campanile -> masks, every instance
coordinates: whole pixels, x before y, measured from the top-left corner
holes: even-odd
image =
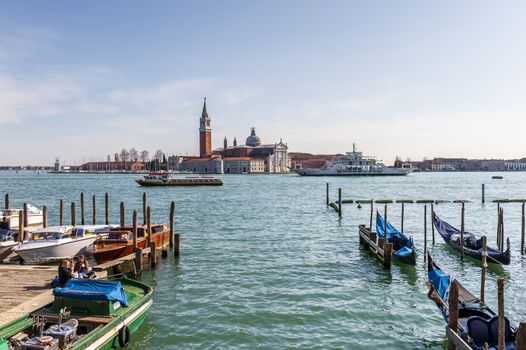
[[[205,96],[202,113],[200,120],[199,136],[200,152],[200,157],[210,156],[212,152],[211,137],[212,139],[210,120],[207,110],[206,103],[206,98]]]

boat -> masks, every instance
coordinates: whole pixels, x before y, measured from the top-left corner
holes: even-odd
[[[43,222],[43,211],[31,204],[27,204],[27,219],[28,227],[42,226]],[[17,229],[19,226],[19,212],[24,210],[22,209],[0,209],[0,219],[4,217],[8,219],[11,229]]]
[[[302,168],[296,169],[297,174],[304,176],[401,176],[409,174],[412,170],[411,166],[404,165],[400,168],[396,168],[388,167],[384,164],[380,162],[374,156],[364,156],[362,152],[358,152],[354,143],[352,152],[346,152],[346,155],[333,157],[332,159],[327,161],[325,165],[320,168]]]
[[[109,226],[105,225],[86,225],[82,226],[56,226],[39,229],[33,232],[29,240],[20,243],[11,249],[18,254],[25,263],[30,264],[49,263],[72,257],[80,253],[97,239],[98,235],[109,231]]]
[[[492,176],[492,179],[503,179],[503,176]]]
[[[387,232],[388,242],[393,244],[393,255],[394,259],[405,264],[416,265],[416,255],[414,245],[412,238],[408,238],[405,234],[397,230],[392,224],[387,221]],[[377,212],[376,221],[376,230],[378,237],[382,238],[385,237],[385,225],[386,223],[383,217]]]
[[[498,315],[484,303],[465,288],[457,280],[458,288],[458,335],[475,350],[484,349],[484,343],[488,343],[488,349],[497,349],[498,341]],[[440,269],[428,251],[428,280],[427,284],[429,289],[428,297],[435,302],[447,324],[449,317],[449,309],[448,300],[450,288],[453,278]],[[505,318],[505,349],[515,349],[515,330],[510,325],[509,319]]]
[[[133,238],[133,226],[125,226],[123,227],[116,227],[111,229],[106,237],[101,237],[94,242],[87,250],[93,257],[98,264],[102,264],[106,262],[127,256],[134,253]],[[161,248],[169,244],[170,238],[170,233],[166,224],[154,224],[151,228],[151,242],[155,242],[157,248]],[[137,248],[144,249],[148,247],[148,230],[146,225],[138,225],[137,230]]]
[[[446,243],[457,251],[461,251],[460,242],[461,231],[457,229],[441,219],[433,212],[433,224]],[[478,239],[474,234],[468,232],[464,232],[464,254],[465,254],[479,260],[482,260],[483,251],[482,242],[482,238]],[[487,246],[487,263],[498,263],[506,265],[510,264],[511,257],[510,246],[510,242],[508,237],[507,242],[507,248],[504,252]]]
[[[113,349],[119,347],[124,347],[128,345],[133,335],[145,319],[152,304],[153,291],[149,286],[134,280],[124,278],[110,281],[103,280],[73,279],[67,282],[64,287],[53,289],[54,298],[53,302],[1,327],[0,328],[0,349],[19,350],[39,349],[46,350],[58,349],[77,350]]]
[[[136,180],[137,183],[142,186],[219,186],[223,185],[223,181],[219,179],[213,177],[201,176],[191,176],[183,177],[171,176],[167,173],[153,173],[144,176],[144,179]]]
[[[384,267],[389,268],[391,267],[392,255],[392,244],[384,241],[386,240],[377,236],[376,232],[373,232],[371,228],[361,224],[358,231],[359,237],[359,241],[360,245],[368,249],[369,251]]]
[[[17,231],[9,230],[0,230],[0,261],[1,261],[7,257],[11,252],[12,248],[18,243],[17,241],[18,233]]]

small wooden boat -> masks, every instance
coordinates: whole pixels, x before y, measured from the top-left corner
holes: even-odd
[[[363,225],[359,225],[359,241],[361,246],[367,247],[370,252],[377,260],[381,262],[384,267],[389,268],[391,267],[392,253],[392,244],[385,241],[385,239],[377,237],[377,234],[370,229]]]
[[[435,214],[433,214],[433,222],[435,227],[446,243],[457,251],[461,251],[460,242],[461,231],[442,220]],[[483,248],[482,245],[482,239],[478,239],[474,234],[468,232],[464,232],[464,253],[467,255],[482,261]],[[511,259],[510,244],[509,237],[507,240],[507,249],[503,252],[493,248],[487,247],[488,263],[499,263],[509,265]]]
[[[405,234],[397,230],[392,224],[387,221],[386,223],[383,217],[377,212],[376,223],[376,230],[378,237],[385,238],[385,225],[387,224],[387,234],[388,242],[393,244],[393,255],[394,259],[402,263],[413,265],[416,265],[416,255],[414,246],[412,238],[408,238]]]
[[[134,253],[133,240],[133,226],[125,226],[123,227],[112,228],[109,232],[107,237],[101,237],[94,242],[95,243],[86,249],[93,257],[98,264],[121,258]],[[155,242],[157,248],[160,249],[168,244],[170,240],[170,233],[167,224],[156,224],[151,226],[151,242]],[[137,247],[143,249],[147,248],[148,244],[148,230],[146,225],[139,225],[137,228]]]
[[[497,349],[498,341],[498,315],[471,293],[457,281],[458,285],[459,308],[458,311],[458,335],[475,350],[484,349],[484,343],[488,343],[489,349]],[[449,309],[448,300],[450,288],[453,278],[440,269],[428,251],[428,280],[427,285],[429,289],[428,297],[435,302],[447,324],[449,316]],[[515,330],[510,325],[509,319],[505,318],[505,349],[515,349]]]
[[[189,177],[170,177],[170,175],[166,173],[159,173],[157,174],[150,174],[144,177],[144,179],[136,180],[137,183],[142,186],[220,186],[224,183],[219,179],[212,177],[197,176]]]
[[[0,328],[0,349],[21,350],[37,349],[48,350],[56,349],[79,350],[111,349],[128,345],[132,336],[147,316],[152,300],[153,290],[146,285],[130,279],[123,279],[113,281],[73,279],[67,282],[64,288],[54,288],[54,301],[50,304],[10,323]]]
[[[492,176],[492,179],[503,179],[503,176]]]

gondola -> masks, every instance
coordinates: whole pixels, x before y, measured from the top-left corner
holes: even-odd
[[[387,230],[388,242],[393,244],[393,257],[398,261],[403,263],[412,265],[416,265],[416,255],[413,242],[411,238],[409,238],[395,228],[392,224],[387,221]],[[385,222],[383,217],[377,212],[376,221],[376,230],[378,237],[382,238],[385,237]]]
[[[433,214],[433,222],[435,227],[446,243],[458,251],[460,251],[460,240],[461,232],[446,222],[442,220],[435,214]],[[467,255],[477,259],[482,260],[483,249],[482,244],[482,238],[477,239],[475,235],[468,232],[464,232],[464,253]],[[487,261],[489,263],[500,263],[509,266],[511,258],[509,237],[507,240],[507,249],[503,252],[493,248],[487,247],[487,252],[488,256]]]
[[[488,343],[488,349],[497,349],[498,341],[498,315],[470,292],[457,281],[458,287],[458,335],[475,350],[484,349],[484,344]],[[435,302],[447,323],[449,316],[448,303],[449,291],[453,278],[440,269],[428,251],[428,283],[429,290],[428,297]],[[510,350],[515,349],[515,337],[516,333],[515,329],[510,326],[509,320],[505,317],[505,349]]]

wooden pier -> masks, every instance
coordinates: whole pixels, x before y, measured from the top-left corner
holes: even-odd
[[[359,233],[360,245],[367,247],[371,253],[377,260],[381,262],[384,267],[389,268],[391,267],[392,255],[392,243],[386,243],[383,238],[378,239],[377,234],[363,225],[359,225]]]

